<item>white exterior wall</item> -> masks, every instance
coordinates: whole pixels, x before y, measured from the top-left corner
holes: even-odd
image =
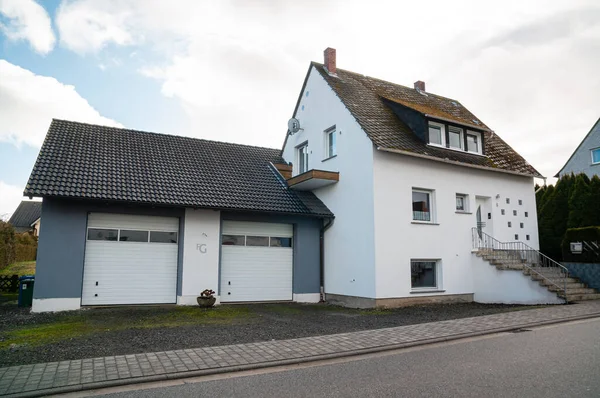
[[[474,301],[484,303],[523,304],[527,305],[540,304],[560,304],[565,302],[555,294],[549,291],[544,287],[524,274],[520,271],[512,270],[499,270],[488,262],[472,253],[471,257],[472,271],[475,288],[474,297]]]
[[[377,298],[412,297],[423,295],[475,293],[479,288],[475,282],[471,266],[471,229],[476,226],[476,196],[489,197],[493,218],[487,221],[487,214],[483,217],[490,227],[487,232],[501,241],[513,241],[515,232],[519,234],[519,239],[538,249],[538,239],[533,178],[524,177],[497,172],[480,170],[397,154],[376,151],[374,158],[375,234]],[[441,259],[440,293],[411,293],[411,278],[410,259]],[[434,190],[434,212],[437,225],[415,224],[412,219],[412,187]],[[470,215],[455,213],[455,193],[468,194]],[[518,210],[518,216],[513,216],[512,209]],[[511,199],[510,206],[505,203],[506,197]],[[529,211],[529,216],[525,219],[523,211]],[[512,228],[507,227],[507,221],[512,221]],[[519,222],[524,222],[524,229],[519,228]],[[502,216],[501,211],[504,207],[506,215]],[[529,233],[530,241],[524,240]],[[518,206],[519,198],[524,202]]]
[[[309,157],[309,169],[316,169],[340,172],[338,183],[315,190],[314,193],[326,204],[336,217],[334,223],[325,234],[325,293],[354,296],[371,297],[375,296],[374,243],[373,161],[373,144],[316,69],[312,68],[295,115],[304,130],[288,137],[283,153],[284,160],[294,163],[293,175],[297,174],[296,146],[308,141]],[[337,152],[336,157],[323,161],[325,157],[325,136],[324,131],[336,124]]]
[[[193,209],[187,208],[185,214],[182,273],[182,284],[181,295],[177,297],[177,303],[184,305],[197,305],[196,299],[204,289],[212,289],[218,293],[220,240],[220,212],[213,210]],[[220,300],[217,295],[217,302]]]

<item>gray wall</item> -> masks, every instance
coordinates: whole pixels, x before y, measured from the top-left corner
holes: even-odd
[[[80,298],[82,293],[83,271],[88,212],[98,212],[180,217],[179,240],[177,294],[181,295],[181,276],[183,255],[185,211],[183,208],[169,208],[122,204],[109,204],[97,202],[68,200],[55,198],[44,198],[42,208],[43,227],[39,237],[34,298],[38,299],[49,298]],[[320,289],[320,258],[319,231],[323,221],[319,219],[295,216],[229,212],[222,212],[222,220],[230,220],[287,223],[294,224],[294,241],[293,246],[294,254],[293,293],[318,293]]]
[[[594,175],[600,176],[600,164],[592,165],[591,149],[600,148],[600,119],[592,129],[574,153],[571,158],[560,172],[560,176],[573,173],[573,174],[586,173],[590,178]]]
[[[293,274],[293,293],[297,294],[308,293],[320,293],[320,238],[319,234],[322,223],[321,219],[296,216],[229,212],[222,212],[221,220],[284,223],[293,224],[294,228],[293,255],[294,253]]]
[[[600,291],[600,263],[562,263],[568,269],[570,274],[578,278],[589,287],[596,289]]]
[[[42,208],[43,227],[39,236],[34,293],[34,298],[38,299],[47,298],[74,298],[81,297],[82,291],[84,256],[86,238],[87,216],[88,212],[98,212],[165,216],[180,217],[178,265],[178,278],[177,295],[181,290],[181,264],[183,256],[183,245],[184,209],[172,208],[155,208],[148,206],[131,206],[124,204],[106,204],[97,202],[68,200],[53,198],[44,198]]]

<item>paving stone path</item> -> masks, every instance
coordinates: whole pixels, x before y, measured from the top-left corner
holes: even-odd
[[[564,320],[595,316],[600,316],[600,300],[565,306],[556,306],[476,317],[429,323],[348,333],[309,337],[296,339],[202,348],[85,359],[0,368],[0,395],[35,396],[53,393],[81,390],[148,381],[216,373],[299,362],[425,343],[513,329]]]

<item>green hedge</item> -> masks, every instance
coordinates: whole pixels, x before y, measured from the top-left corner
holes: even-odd
[[[583,228],[571,228],[566,230],[562,243],[562,247],[563,261],[569,262],[600,263],[600,255],[586,249],[585,245],[581,254],[575,254],[571,253],[570,246],[570,242],[594,242],[600,245],[600,227],[585,227]]]
[[[11,225],[6,222],[0,220],[0,269],[2,269],[14,262],[15,256],[15,246],[16,242],[14,229]]]
[[[541,252],[560,262],[563,252],[562,244],[567,228],[580,228],[600,225],[600,177],[594,176],[590,179],[585,174],[571,175],[562,176],[555,186],[544,186],[536,192],[540,247]]]
[[[4,269],[14,262],[31,261],[35,261],[37,253],[37,238],[28,233],[16,234],[13,227],[6,222],[0,221],[0,269]]]

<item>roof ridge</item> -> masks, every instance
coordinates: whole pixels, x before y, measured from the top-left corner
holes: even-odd
[[[361,77],[382,82],[407,89],[410,90],[414,90],[414,88],[379,78],[352,71],[341,68],[336,68],[336,69],[350,74],[357,75]],[[427,91],[426,92],[427,95],[431,95],[438,98],[456,102],[464,107],[464,105],[460,101],[453,98],[448,97],[437,94]],[[324,67],[324,64],[314,61],[310,63],[323,67]],[[364,85],[360,80],[359,83]]]
[[[222,141],[212,140],[201,138],[187,136],[172,134],[160,133],[152,131],[141,130],[119,127],[97,124],[63,119],[53,118],[51,123],[57,122],[83,125],[95,127],[99,127],[113,130],[126,131],[136,133],[160,136],[171,137],[191,140],[196,141],[201,141],[207,143],[224,144],[239,147],[262,149],[271,150],[279,152],[279,149],[259,146]]]

